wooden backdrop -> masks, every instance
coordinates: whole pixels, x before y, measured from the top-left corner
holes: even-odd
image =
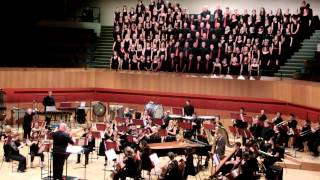
[[[262,98],[279,100],[304,106],[316,108],[320,108],[320,83],[292,80],[236,80],[218,79],[205,76],[191,74],[167,73],[162,72],[158,73],[146,72],[118,71],[119,72],[103,69],[64,69],[58,68],[54,69],[24,68],[0,68],[0,88],[87,88],[91,87],[117,89],[124,90],[151,91],[175,93],[182,93],[200,95],[220,96],[241,97]]]

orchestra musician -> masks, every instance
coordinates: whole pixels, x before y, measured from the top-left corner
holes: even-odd
[[[143,140],[142,139],[139,143],[139,150],[138,152],[140,153],[141,163],[141,170],[145,170],[148,171],[149,174],[154,167],[154,164],[153,163],[150,159],[150,157],[149,157],[151,153],[147,141]]]
[[[187,100],[185,106],[183,108],[183,115],[186,116],[192,116],[194,113],[194,106],[192,105],[190,100]]]
[[[168,135],[165,140],[167,142],[175,141],[176,139],[176,135],[178,134],[178,130],[176,126],[176,124],[174,120],[170,120],[168,125],[166,129],[168,134]]]
[[[124,156],[123,161],[118,163],[116,167],[116,169],[112,175],[113,175],[113,180],[125,180],[127,176],[128,177],[134,177],[134,179],[139,179],[140,172],[139,171],[140,157],[135,154],[133,149],[131,147],[127,146],[124,150]]]
[[[281,112],[277,112],[276,115],[276,116],[277,117],[273,118],[272,123],[275,125],[277,125],[283,122],[282,116]]]
[[[8,162],[10,161],[9,153],[10,149],[10,143],[12,139],[12,130],[11,126],[7,125],[6,127],[5,125],[4,133],[5,131],[4,136],[4,144],[3,142],[4,158],[7,163]]]
[[[261,109],[260,114],[258,118],[260,121],[264,121],[267,120],[267,115],[266,117],[265,110],[263,109]]]
[[[240,142],[236,142],[234,148],[235,148],[235,152],[231,157],[231,159],[225,163],[225,165],[221,167],[220,171],[222,175],[226,175],[226,174],[231,172],[231,170],[235,167],[241,162],[242,154],[241,144]]]
[[[20,141],[19,134],[18,132],[12,132],[12,138],[10,142],[8,142],[9,144],[9,158],[12,160],[18,161],[19,163],[17,171],[18,172],[22,173],[25,172],[26,166],[26,158],[22,155],[20,154],[19,150],[24,147],[24,143],[23,145]]]
[[[64,178],[62,177],[63,171],[63,167],[67,156],[66,151],[68,144],[74,144],[74,143],[71,137],[67,132],[67,125],[64,123],[60,123],[57,131],[53,133],[52,137],[53,139],[53,147],[52,151],[53,163],[53,176],[54,180],[61,180]]]
[[[168,180],[182,180],[183,178],[183,173],[182,175],[183,169],[182,170],[181,167],[179,163],[175,158],[175,154],[172,152],[168,152],[169,161],[168,161],[166,165],[161,168],[161,173],[159,179]]]
[[[85,155],[85,164],[87,165],[89,161],[88,162],[89,158],[89,153],[92,152],[95,146],[95,139],[92,135],[91,132],[91,128],[84,128],[84,135],[83,133],[82,138],[85,138],[85,145],[81,146],[83,147],[83,152]],[[77,163],[80,163],[81,155],[82,154],[78,154],[77,157]]]
[[[44,97],[43,101],[42,102],[42,103],[44,107],[44,111],[47,113],[47,107],[51,106],[55,106],[55,101],[52,95],[52,91],[48,91],[48,95]],[[45,120],[46,122],[46,127],[49,127],[51,119],[51,116],[48,114],[46,114]]]
[[[23,127],[24,133],[23,138],[26,139],[30,138],[31,128],[32,130],[32,124],[34,113],[33,113],[31,108],[28,108],[24,116],[23,123]]]
[[[39,156],[41,161],[40,163],[40,167],[43,167],[44,165],[44,156],[43,151],[45,146],[44,144],[44,140],[42,140],[40,136],[40,132],[38,131],[33,131],[31,135],[30,142],[26,144],[31,147],[30,148],[31,164],[31,168],[33,168],[33,164],[34,158],[35,156]]]
[[[268,141],[273,137],[275,133],[271,125],[272,125],[271,122],[267,121],[265,121],[264,124],[264,126],[261,132],[261,138],[262,136],[263,140]]]
[[[289,125],[287,125],[289,129],[287,133],[288,137],[287,135],[286,142],[285,141],[286,145],[284,146],[288,147],[289,141],[290,136],[293,140],[293,143],[295,140],[295,138],[297,134],[296,135],[296,131],[298,123],[296,119],[295,120],[295,116],[292,112],[289,117],[288,124]],[[292,144],[296,145],[295,144],[295,143]]]
[[[255,139],[259,139],[257,138],[261,137],[261,132],[264,126],[264,123],[261,123],[260,119],[259,121],[259,116],[256,116],[253,120],[253,124],[251,125],[249,129]]]
[[[218,154],[219,157],[223,157],[225,154],[225,146],[226,144],[225,139],[221,132],[219,131],[218,130],[216,137],[217,135],[216,140],[216,148],[215,153]]]
[[[320,122],[317,122],[317,124],[315,128],[312,132],[308,141],[308,147],[310,151],[310,152],[314,153],[312,155],[316,157],[318,157],[320,152],[319,153],[320,139]]]
[[[185,167],[183,175],[184,180],[187,180],[188,175],[194,176],[197,172],[198,171],[194,166],[194,161],[192,149],[189,147],[185,149]]]
[[[304,124],[301,130],[300,134],[298,134],[295,141],[295,145],[298,149],[298,151],[302,152],[304,151],[304,147],[303,143],[307,141],[310,137],[312,131],[311,130],[311,124],[310,120],[306,120],[305,119]]]

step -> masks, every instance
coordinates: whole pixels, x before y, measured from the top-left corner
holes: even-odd
[[[293,74],[297,72],[297,70],[289,69],[281,69],[277,71],[288,74]]]
[[[104,68],[109,69],[110,68],[110,64],[109,66],[107,65],[92,65],[93,68]]]
[[[284,65],[286,66],[282,66],[281,65],[280,70],[292,70],[299,71],[304,68],[302,67],[292,66]]]
[[[93,61],[106,61],[106,62],[111,60],[106,57],[104,58],[97,57],[93,59],[95,60]]]
[[[301,169],[301,163],[296,162],[291,160],[292,159],[287,159],[285,158],[282,162],[279,162],[275,163],[282,167],[284,168],[293,169]]]
[[[112,40],[108,39],[98,39],[100,40],[96,43],[100,42],[101,43],[109,43],[113,45],[114,42],[112,38]]]
[[[302,46],[307,45],[317,46],[318,43],[316,42],[302,42]]]
[[[319,43],[319,41],[320,40],[316,39],[310,38],[312,39],[306,39],[302,42],[314,42]]]
[[[291,72],[290,74],[286,73],[282,73],[282,77],[292,78],[293,76],[293,75]],[[280,72],[278,73],[274,73],[274,76],[277,77],[281,77],[281,73]]]
[[[307,55],[296,55],[296,54],[292,56],[292,58],[301,59],[310,59],[314,57],[315,56],[311,54]]]
[[[299,53],[302,49],[302,51],[307,50],[311,50],[316,51],[317,47],[312,45],[311,46],[309,45],[305,45],[301,46],[300,50],[298,51]]]
[[[307,60],[304,59],[301,59],[291,58],[292,59],[288,59],[287,62],[292,62],[299,63],[303,63]]]
[[[100,46],[110,46],[110,44],[112,48],[112,44],[103,42],[98,42],[97,41],[96,46],[102,45]]]
[[[96,51],[101,51],[108,52],[112,52],[112,48],[104,46],[100,47],[102,46],[97,46],[96,49]]]
[[[287,66],[288,66],[302,67],[303,68],[304,67],[304,63],[303,62],[301,63],[292,62],[288,62],[284,64]]]
[[[293,54],[295,55],[308,55],[306,56],[310,55],[314,55],[316,53],[309,51],[304,51],[300,52],[300,51]]]

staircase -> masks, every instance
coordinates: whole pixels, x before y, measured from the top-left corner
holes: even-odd
[[[89,67],[96,68],[110,68],[110,59],[112,55],[113,37],[113,26],[102,26],[101,28],[101,32],[100,37],[97,42],[93,60],[89,63]]]
[[[289,58],[285,64],[286,65],[281,66],[277,73],[275,73],[275,76],[280,77],[282,72],[282,77],[287,77],[292,78],[295,73],[299,72],[304,70],[304,61],[308,60],[312,60],[314,57],[315,52],[317,48],[317,44],[320,43],[320,30],[316,30],[309,39],[305,39],[302,43],[302,45],[300,49],[292,55],[290,59]]]

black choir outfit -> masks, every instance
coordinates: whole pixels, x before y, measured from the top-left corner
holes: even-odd
[[[32,126],[32,124],[34,113],[29,114],[26,112],[24,116],[23,123],[23,128],[24,132],[23,137],[25,139],[30,138]]]

